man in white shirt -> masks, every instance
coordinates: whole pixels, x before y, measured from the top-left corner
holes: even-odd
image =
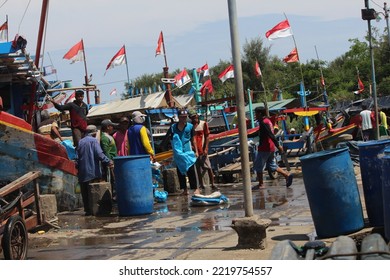
[[[367,141],[373,139],[373,130],[372,117],[371,119],[372,114],[370,110],[368,110],[366,105],[364,104],[363,103],[362,108],[363,109],[360,113],[361,121],[361,126],[363,137],[363,141]]]

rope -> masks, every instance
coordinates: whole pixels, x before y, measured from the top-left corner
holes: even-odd
[[[21,20],[18,27],[18,35],[20,32],[20,27],[23,21],[27,11],[31,2],[31,0],[29,0],[29,1],[26,8],[24,12]]]
[[[3,2],[4,3],[0,5],[0,7],[1,9],[4,5],[5,4],[9,1],[7,0],[6,0]]]

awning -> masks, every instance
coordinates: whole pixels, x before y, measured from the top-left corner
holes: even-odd
[[[296,107],[300,107],[300,102],[298,99],[292,98],[293,99],[288,99],[277,101],[271,101],[267,102],[268,107],[269,111],[279,111],[284,109],[288,109]],[[255,109],[257,107],[263,107],[265,106],[263,102],[259,102],[261,103],[254,103],[252,104],[252,108]],[[245,108],[245,110],[248,114],[249,110],[249,105],[248,105]]]
[[[159,92],[127,99],[123,100],[114,101],[99,105],[94,105],[90,110],[88,114],[88,119],[96,119],[105,117],[115,119],[116,115],[129,115],[133,111],[137,110],[142,111],[149,109],[164,108],[168,108],[168,105],[164,97],[165,91]],[[193,95],[182,95],[173,97],[175,106],[179,108],[185,107],[190,104],[193,99]]]

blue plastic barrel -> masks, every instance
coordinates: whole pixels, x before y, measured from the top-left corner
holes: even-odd
[[[303,179],[317,236],[321,238],[334,237],[358,231],[364,227],[363,213],[356,179],[348,148],[337,148],[306,155],[301,157]]]
[[[384,225],[382,186],[382,165],[383,163],[381,159],[383,157],[385,148],[390,145],[390,140],[377,140],[358,143],[359,153],[359,158],[362,182],[367,215],[369,222],[372,227],[379,227]]]
[[[384,150],[385,155],[382,159],[383,164],[382,167],[382,183],[383,205],[384,227],[385,236],[387,240],[390,240],[390,171],[389,173],[390,167],[390,147],[389,147]]]
[[[128,216],[148,214],[152,213],[154,201],[153,193],[152,172],[150,162],[150,155],[136,155],[132,156],[114,157],[114,170],[115,178],[116,196],[118,207],[119,216]]]

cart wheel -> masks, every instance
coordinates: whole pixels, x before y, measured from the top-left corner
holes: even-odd
[[[268,173],[270,178],[273,180],[278,178],[278,172],[276,171],[272,171],[269,169],[268,168]]]
[[[25,224],[23,220],[19,215],[15,215],[10,217],[6,223],[2,239],[2,246],[3,250],[4,258],[8,260],[23,260],[27,258],[28,240],[28,236]]]

